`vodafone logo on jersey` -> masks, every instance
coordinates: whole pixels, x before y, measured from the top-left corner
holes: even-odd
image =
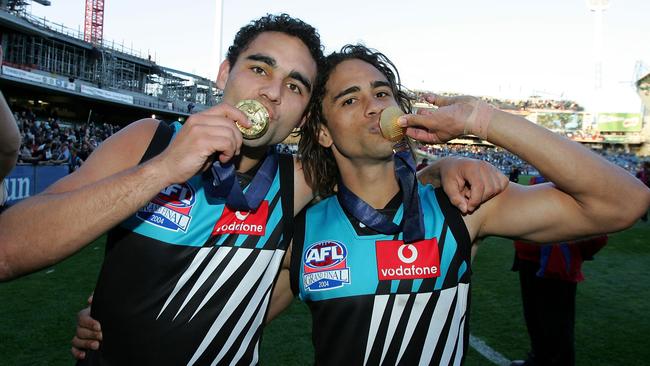
[[[213,228],[212,235],[231,234],[241,234],[259,236],[263,236],[265,233],[268,215],[268,201],[264,200],[260,205],[256,211],[247,212],[245,211],[233,211],[226,206],[221,216]]]
[[[378,275],[379,280],[395,280],[432,278],[440,276],[440,260],[437,238],[433,238],[409,244],[405,244],[402,240],[376,241],[376,252]]]

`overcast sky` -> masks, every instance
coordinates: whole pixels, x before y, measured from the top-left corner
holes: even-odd
[[[637,61],[644,61],[646,73],[650,64],[650,0],[612,0],[603,18],[603,102],[594,103],[594,34],[593,17],[584,0],[504,0],[492,2],[476,0],[441,1],[436,0],[388,1],[384,0],[272,1],[251,0],[243,1],[225,0],[223,23],[223,54],[240,26],[266,13],[286,12],[308,22],[318,28],[327,50],[332,52],[347,43],[361,42],[386,54],[399,68],[404,84],[410,88],[509,98],[521,98],[534,95],[557,99],[562,98],[574,100],[590,109],[612,112],[640,112],[640,101],[633,88]],[[153,55],[159,64],[213,78],[218,68],[221,0],[198,0],[181,2],[173,0],[105,0],[104,39],[118,42]],[[85,0],[51,0],[52,6],[31,5],[31,13],[82,31]]]

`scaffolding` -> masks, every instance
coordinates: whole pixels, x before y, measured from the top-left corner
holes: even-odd
[[[212,106],[218,102],[220,94],[214,82],[206,78],[180,71],[159,66],[149,57],[145,59],[132,50],[116,47],[114,43],[103,41],[99,45],[83,41],[83,35],[62,25],[49,22],[43,18],[37,18],[25,13],[23,8],[10,13],[7,8],[0,7],[0,12],[6,12],[16,18],[16,24],[25,21],[42,32],[27,32],[22,27],[4,24],[0,25],[0,41],[3,47],[4,63],[10,66],[32,71],[37,71],[65,77],[72,82],[79,80],[96,85],[101,88],[140,94],[144,97],[156,98],[167,106],[170,102],[180,111],[186,110],[186,106],[191,103],[197,106]]]

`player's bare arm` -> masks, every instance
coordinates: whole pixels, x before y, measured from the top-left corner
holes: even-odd
[[[608,162],[580,145],[517,116],[491,108],[483,102],[471,97],[452,97],[430,96],[427,100],[440,107],[436,112],[405,116],[402,122],[409,125],[407,133],[414,138],[429,142],[443,142],[467,132],[480,136],[497,145],[505,148],[535,166],[551,183],[526,187],[511,183],[504,192],[486,203],[472,215],[464,217],[473,238],[489,235],[496,235],[521,238],[539,242],[544,242],[574,238],[621,230],[632,225],[650,205],[650,191],[626,171]]]
[[[232,106],[223,104],[190,117],[173,142],[159,155],[143,164],[138,164],[159,123],[150,119],[138,121],[108,139],[97,149],[80,169],[48,188],[45,192],[25,200],[4,212],[0,217],[0,280],[7,280],[57,262],[76,252],[89,242],[129,216],[145,204],[163,188],[173,183],[184,182],[206,165],[206,161],[216,152],[220,153],[219,160],[226,161],[238,154],[242,136],[232,121],[249,124],[244,114]]]

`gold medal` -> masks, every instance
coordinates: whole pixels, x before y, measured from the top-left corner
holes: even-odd
[[[379,125],[382,136],[388,140],[392,142],[396,142],[402,140],[404,136],[405,132],[405,128],[399,126],[397,122],[398,118],[405,114],[400,108],[395,106],[391,106],[383,110],[380,117]]]
[[[246,115],[252,124],[251,128],[246,128],[236,122],[237,127],[241,132],[244,139],[255,139],[260,137],[267,131],[269,122],[269,114],[266,108],[259,102],[255,100],[250,99],[246,100],[242,100],[235,106]]]

